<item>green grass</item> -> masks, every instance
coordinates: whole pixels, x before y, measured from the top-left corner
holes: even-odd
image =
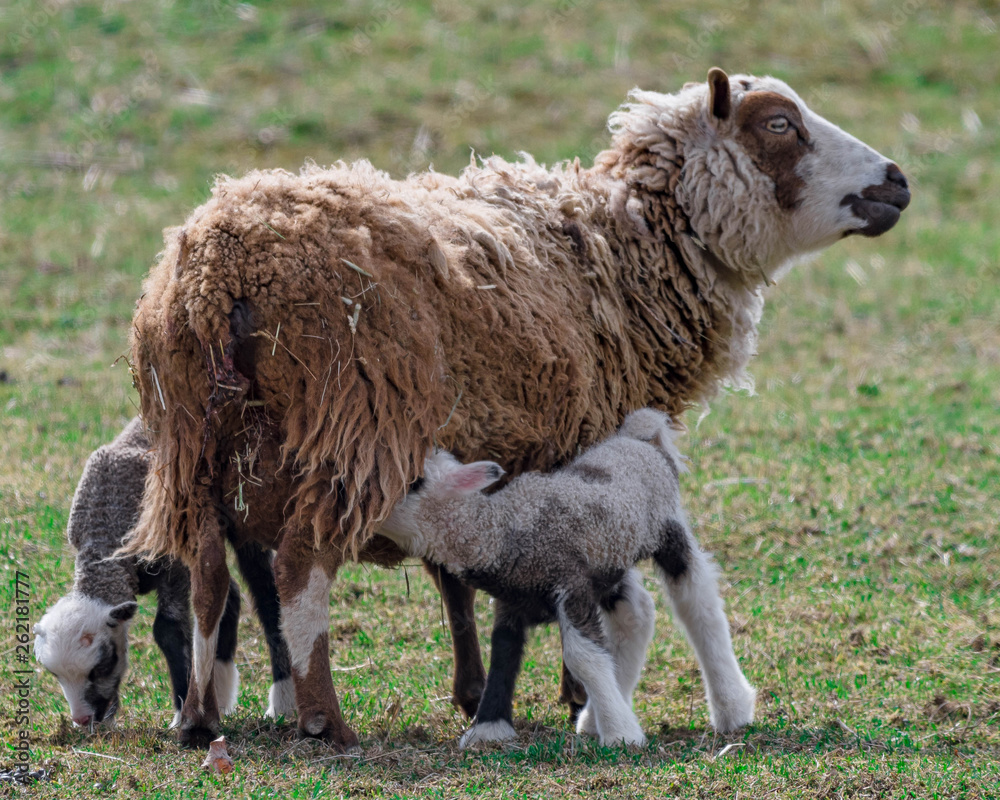
[[[348,720],[362,735],[362,752],[345,758],[262,719],[269,677],[261,630],[247,615],[241,629],[241,711],[223,724],[237,768],[225,779],[201,772],[202,753],[179,750],[170,734],[167,674],[151,635],[152,608],[146,601],[133,628],[132,665],[117,730],[88,736],[70,726],[65,702],[51,676],[37,673],[32,692],[32,763],[52,772],[32,796],[252,797],[380,796],[419,797],[997,797],[1000,793],[1000,562],[996,547],[1000,501],[1000,97],[1000,8],[995,4],[840,0],[804,13],[800,4],[650,3],[343,3],[142,3],[13,3],[0,10],[0,397],[0,562],[5,570],[3,684],[10,687],[14,665],[12,578],[16,568],[31,574],[33,622],[71,583],[72,555],[63,538],[72,493],[88,452],[111,438],[135,411],[124,354],[131,311],[167,228],[205,198],[214,173],[366,157],[395,175],[426,167],[455,172],[476,152],[588,160],[605,143],[604,120],[633,85],[672,90],[715,65],[785,78],[820,112],[898,161],[914,185],[914,202],[895,229],[879,240],[846,240],[769,291],[754,371],[758,392],[720,396],[704,419],[689,415],[687,505],[699,537],[722,563],[737,655],[760,692],[757,723],[732,737],[711,734],[695,660],[661,604],[658,630],[635,704],[651,745],[640,751],[601,748],[572,734],[558,698],[559,634],[543,627],[532,634],[516,701],[517,745],[463,754],[454,745],[465,724],[449,703],[450,639],[437,596],[420,570],[343,569],[330,600],[335,681]],[[5,687],[0,714],[5,743],[14,741],[13,696]],[[489,631],[490,607],[480,598],[480,630]]]

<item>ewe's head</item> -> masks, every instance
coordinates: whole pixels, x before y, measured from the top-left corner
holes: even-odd
[[[644,158],[632,178],[639,184],[673,192],[700,242],[726,267],[741,273],[744,281],[773,277],[798,256],[817,251],[850,234],[877,236],[891,229],[910,200],[907,182],[896,164],[809,109],[790,87],[776,78],[739,75],[729,78],[721,69],[710,69],[707,83],[688,84],[675,96],[634,90],[632,101],[610,117],[616,149],[645,149],[654,155],[654,168]],[[681,166],[681,179],[675,183],[666,175]]]
[[[60,599],[35,626],[35,655],[37,660],[56,677],[69,704],[71,716],[75,724],[84,727],[112,718],[118,707],[119,686],[127,666],[127,628],[137,608],[136,602],[127,602],[114,606],[87,596],[72,594]]]

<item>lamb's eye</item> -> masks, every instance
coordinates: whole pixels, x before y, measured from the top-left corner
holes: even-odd
[[[789,121],[784,116],[776,116],[769,119],[765,124],[766,131],[776,134],[783,134],[789,129],[790,125]]]

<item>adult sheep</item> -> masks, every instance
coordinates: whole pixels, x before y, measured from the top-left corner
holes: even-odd
[[[763,304],[762,289],[799,257],[855,233],[874,237],[892,228],[910,197],[897,165],[817,115],[782,81],[712,71],[706,84],[690,84],[674,96],[636,90],[610,120],[613,140],[588,169],[573,161],[547,170],[526,157],[516,164],[493,157],[453,178],[426,172],[397,182],[363,162],[291,173],[266,170],[216,182],[211,199],[167,235],[166,250],[148,277],[134,317],[132,351],[142,413],[157,452],[130,551],[180,556],[191,569],[196,612],[194,675],[182,715],[182,731],[206,733],[219,724],[210,684],[216,630],[228,583],[221,513],[246,536],[277,549],[275,568],[302,732],[348,748],[358,739],[342,718],[328,667],[329,587],[340,564],[352,555],[390,563],[403,555],[372,535],[419,473],[433,439],[463,461],[495,459],[513,476],[527,469],[549,470],[614,430],[628,412],[648,404],[674,415],[713,396],[724,382],[745,385]],[[479,649],[472,644],[455,669],[468,680]],[[232,511],[234,495],[250,506],[247,515]]]

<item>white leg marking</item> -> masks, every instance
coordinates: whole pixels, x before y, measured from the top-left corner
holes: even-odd
[[[633,694],[645,663],[647,650],[655,631],[655,606],[652,596],[643,586],[641,573],[633,567],[626,577],[623,597],[611,612],[605,615],[610,650],[615,662],[616,679],[623,698],[631,709]]]
[[[271,685],[269,693],[269,704],[264,716],[275,719],[284,716],[288,716],[296,709],[294,683],[291,678],[285,678]]]
[[[210,635],[206,636],[201,632],[196,615],[193,640],[194,658],[194,676],[198,694],[198,702],[197,709],[199,713],[204,713],[204,700],[206,689],[213,673],[218,636],[218,624],[213,630]]]
[[[174,714],[173,718],[167,730],[171,730],[175,728],[180,724],[181,720],[181,710],[176,710]]]
[[[753,721],[756,692],[744,676],[734,654],[723,602],[718,589],[719,568],[691,537],[691,559],[685,574],[676,580],[660,575],[664,590],[669,596],[677,620],[684,630],[695,651],[705,684],[711,724],[717,731],[726,732],[745,726]]]
[[[574,676],[583,683],[588,695],[587,707],[592,707],[600,743],[605,746],[622,742],[642,746],[646,740],[636,716],[622,696],[617,684],[614,661],[610,653],[583,635],[568,619],[560,605],[558,612],[563,645],[563,657],[566,665]],[[578,732],[587,733],[582,731],[578,719]]]
[[[484,742],[499,742],[516,738],[516,732],[510,723],[505,720],[497,720],[492,722],[475,723],[464,733],[459,742],[459,748],[463,750],[473,745]]]
[[[594,737],[598,736],[598,729],[593,707],[588,698],[588,701],[577,717],[576,729],[578,734],[588,735]]]
[[[239,681],[239,672],[233,661],[226,662],[216,659],[215,664],[214,677],[215,681],[214,685],[218,706],[221,714],[231,714],[236,708],[238,703]]]
[[[320,566],[314,566],[311,571],[307,585],[292,601],[282,606],[281,613],[281,627],[288,646],[292,667],[296,674],[303,676],[308,670],[308,665],[316,638],[329,630],[329,592],[332,580]]]

